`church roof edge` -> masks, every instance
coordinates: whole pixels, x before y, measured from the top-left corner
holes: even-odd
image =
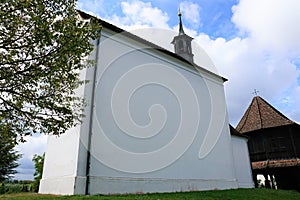
[[[168,50],[149,41],[144,39],[125,30],[97,17],[80,10],[76,10],[83,19],[88,19],[92,17],[97,19],[103,26],[117,33],[122,33],[127,37],[142,43],[155,49],[159,51],[177,59],[183,62],[188,64],[192,67],[196,67],[199,68],[204,71],[223,80],[223,82],[225,82],[229,80],[225,78],[200,66],[194,63],[191,63],[186,60],[179,55],[175,54],[175,53]]]

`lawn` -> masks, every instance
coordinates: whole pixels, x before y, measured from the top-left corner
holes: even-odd
[[[164,200],[168,199],[173,200],[183,200],[185,199],[190,200],[194,199],[209,200],[213,200],[217,199],[224,200],[241,200],[239,199],[246,200],[300,200],[300,193],[293,191],[276,190],[264,189],[236,189],[234,190],[217,190],[213,191],[191,192],[165,193],[146,194],[132,195],[107,195],[85,196],[63,196],[47,195],[43,195],[32,193],[8,194],[4,195],[0,195],[0,199],[35,200],[63,199],[64,200],[110,200],[114,199],[119,200]]]

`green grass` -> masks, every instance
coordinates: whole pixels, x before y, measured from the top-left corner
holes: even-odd
[[[276,190],[264,189],[237,189],[235,190],[222,190],[195,192],[189,192],[167,193],[144,194],[134,195],[107,195],[85,196],[66,196],[44,195],[32,193],[8,194],[4,195],[0,195],[0,199],[35,200],[47,200],[51,199],[68,200],[124,200],[168,200],[166,199],[175,200],[190,200],[194,199],[209,200],[246,200],[300,200],[300,193],[293,191]]]

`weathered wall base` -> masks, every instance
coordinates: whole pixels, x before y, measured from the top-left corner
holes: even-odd
[[[144,179],[120,178],[98,177],[91,177],[90,180],[91,181],[90,194],[94,195],[97,194],[115,194],[119,194],[134,193],[138,194],[159,192],[174,192],[195,191],[225,189],[233,189],[238,187],[236,180],[210,180],[188,179]]]
[[[52,178],[42,179],[40,184],[39,193],[46,194],[51,194],[68,195],[85,194],[85,189],[86,177],[60,177],[58,178]]]

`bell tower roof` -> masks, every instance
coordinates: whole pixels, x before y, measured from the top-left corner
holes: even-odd
[[[180,7],[178,11],[179,21],[179,35],[185,35],[185,33],[183,29],[182,20],[181,18],[182,14],[180,10]]]
[[[179,55],[191,63],[195,63],[193,61],[193,56],[194,56],[192,52],[191,42],[193,39],[193,38],[185,34],[184,29],[183,31],[182,15],[182,14],[179,8],[178,14],[179,20],[179,31],[178,35],[174,37],[172,42],[170,43],[174,44],[174,47],[175,53]]]

